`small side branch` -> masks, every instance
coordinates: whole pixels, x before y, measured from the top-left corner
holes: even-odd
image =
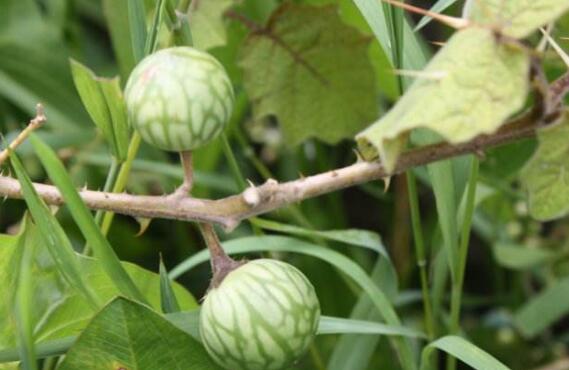
[[[4,163],[9,156],[11,151],[14,151],[18,146],[22,144],[31,133],[32,132],[40,127],[45,123],[47,119],[45,115],[43,105],[38,103],[36,106],[36,116],[32,119],[24,130],[9,144],[7,148],[0,152],[0,166]]]

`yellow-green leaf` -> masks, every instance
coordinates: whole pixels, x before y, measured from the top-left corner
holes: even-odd
[[[538,133],[539,145],[533,157],[522,171],[521,176],[522,181],[528,193],[529,210],[532,217],[543,221],[555,219],[569,214],[569,109],[558,122],[542,129]]]
[[[464,12],[466,17],[477,24],[491,26],[508,36],[521,39],[526,37],[541,26],[553,21],[569,9],[569,1],[563,0],[470,0],[466,3]]]
[[[501,126],[508,117],[523,107],[528,91],[529,58],[526,52],[512,45],[501,43],[490,29],[469,28],[456,33],[433,59],[406,93],[388,113],[356,137],[362,154],[368,160],[380,157],[388,171],[394,170],[399,153],[405,148],[409,132],[418,128],[426,128],[435,132],[451,143],[465,142],[479,135],[492,133]]]
[[[193,40],[194,47],[203,50],[207,50],[216,47],[225,45],[227,40],[227,35],[224,22],[224,14],[233,3],[233,0],[209,0],[205,1],[192,1],[189,10],[189,23]]]

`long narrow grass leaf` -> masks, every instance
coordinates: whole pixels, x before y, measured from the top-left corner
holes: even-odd
[[[429,365],[429,358],[434,354],[437,349],[445,352],[458,359],[473,368],[479,370],[508,370],[510,369],[492,356],[478,347],[462,338],[457,336],[445,336],[429,344],[422,352],[422,361],[421,370],[430,370]]]
[[[169,277],[166,269],[163,262],[162,258],[160,258],[160,264],[159,268],[160,278],[160,292],[161,304],[162,312],[167,313],[179,312],[180,308],[179,304],[177,300],[171,284],[172,283]]]
[[[93,309],[98,309],[100,305],[97,297],[86,281],[79,267],[77,257],[70,242],[61,226],[37,193],[18,156],[14,152],[11,155],[11,164],[20,182],[24,199],[32,216],[35,223],[39,229],[42,241],[46,246],[58,269],[69,284],[82,294]]]
[[[106,272],[121,293],[125,296],[145,303],[145,299],[128,274],[121,264],[115,252],[96,224],[89,210],[83,202],[72,182],[63,165],[52,150],[36,136],[33,135],[29,138],[50,178],[59,189],[73,218],[87,241],[92,248],[96,257],[100,260]]]
[[[16,320],[17,334],[17,342],[20,348],[19,352],[23,370],[37,370],[37,361],[35,356],[35,352],[33,336],[32,311],[33,303],[33,287],[31,267],[35,245],[30,242],[29,232],[25,228],[19,238],[17,248],[17,253],[19,257],[19,261],[17,273],[16,296],[14,308]]]
[[[145,48],[147,36],[147,31],[145,11],[145,2],[142,0],[128,0],[128,20],[133,52],[134,58],[136,63],[140,61],[145,55]]]

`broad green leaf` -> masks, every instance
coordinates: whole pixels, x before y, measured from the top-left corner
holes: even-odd
[[[549,327],[557,321],[565,317],[569,312],[569,296],[567,293],[569,290],[569,278],[565,278],[554,283],[528,302],[523,305],[515,314],[514,319],[516,326],[526,338],[532,338],[539,334]]]
[[[208,0],[206,1],[192,1],[189,8],[189,23],[193,40],[194,47],[202,50],[206,50],[225,45],[227,41],[227,36],[224,21],[224,14],[233,4],[235,0]]]
[[[93,308],[98,308],[100,304],[96,296],[91,288],[86,281],[79,266],[75,252],[71,243],[67,237],[63,229],[44,202],[38,195],[21,162],[16,154],[12,152],[11,159],[11,163],[22,187],[22,191],[24,199],[33,218],[39,230],[39,237],[47,248],[59,271],[69,284],[84,296],[89,304]]]
[[[535,31],[541,26],[553,21],[558,18],[569,9],[569,2],[562,0],[468,0],[464,9],[464,16],[479,25],[484,25],[491,26],[508,36],[520,39],[528,36]]]
[[[142,305],[119,297],[104,308],[90,323],[66,355],[58,370],[71,370],[80,369],[103,370],[113,369],[146,370],[166,369],[177,370],[220,370],[207,353],[201,344],[190,336],[177,328],[157,313]]]
[[[533,248],[515,244],[497,243],[493,248],[494,256],[497,262],[502,266],[515,270],[526,270],[537,267],[551,261],[555,260],[557,254],[544,248]]]
[[[36,246],[23,225],[24,230],[19,237],[16,253],[19,255],[18,262],[16,290],[16,297],[14,306],[13,306],[18,336],[17,342],[20,348],[20,357],[22,361],[22,366],[24,370],[37,370],[37,361],[35,357],[35,352],[33,334],[33,315],[32,310],[34,303],[33,296],[32,263],[34,252]]]
[[[36,340],[43,340],[62,337],[76,333],[83,329],[92,317],[94,312],[88,308],[84,299],[73,291],[66,290],[61,293],[65,296],[57,304],[50,308],[49,313],[36,328]],[[104,268],[100,262],[92,258],[81,256],[80,263],[86,279],[94,289],[101,302],[108,302],[121,294],[105,272]],[[121,262],[124,268],[146,299],[151,307],[156,310],[160,310],[161,305],[160,288],[160,276],[131,263]],[[187,310],[197,307],[196,301],[187,290],[177,283],[172,283],[172,288],[181,309]]]
[[[396,313],[384,292],[382,292],[359,265],[343,255],[333,250],[300,240],[288,237],[276,236],[262,236],[258,237],[246,237],[224,242],[223,247],[228,254],[235,254],[268,251],[301,253],[321,259],[329,263],[347,275],[360,285],[369,296],[376,308],[381,314],[386,323],[390,325],[400,325],[401,323]],[[182,262],[171,271],[170,276],[175,278],[209,259],[209,250],[203,250]],[[404,368],[409,369],[415,369],[409,342],[393,339]]]
[[[34,298],[33,310],[34,340],[39,341],[63,337],[77,333],[85,327],[97,309],[88,303],[87,299],[65,279],[57,263],[51,256],[46,245],[41,238],[42,230],[32,223],[28,221],[26,230],[30,237],[29,243],[35,245],[32,267]],[[17,237],[0,235],[0,348],[15,347],[16,331],[15,322],[12,310],[19,257],[16,245]],[[105,303],[120,294],[106,273],[100,262],[92,258],[76,255],[80,276],[99,302]],[[154,309],[160,309],[160,279],[158,275],[132,264],[122,262],[123,266]],[[187,310],[198,306],[195,300],[180,284],[172,283],[173,290],[181,308]]]
[[[310,137],[315,137],[329,143],[335,143],[354,134],[371,122],[378,113],[377,94],[373,69],[367,57],[369,41],[357,30],[342,23],[335,6],[315,7],[286,3],[276,10],[263,31],[251,33],[244,43],[239,63],[243,70],[244,86],[253,104],[254,119],[260,119],[273,115],[277,117],[287,142],[293,146]]]
[[[542,221],[550,220],[562,217],[569,213],[569,112],[567,109],[561,119],[555,123],[538,131],[539,146],[535,153],[521,173],[521,180],[528,194],[529,211],[532,217]]]
[[[441,350],[460,360],[474,369],[481,370],[510,370],[505,365],[489,354],[473,344],[462,338],[457,336],[445,336],[431,343],[422,350],[421,370],[429,370],[430,358],[435,354],[435,350]]]
[[[85,238],[92,246],[95,256],[100,259],[106,272],[123,295],[137,300],[141,302],[146,300],[124,269],[111,245],[110,245],[95,222],[89,210],[83,202],[65,168],[51,148],[41,141],[35,134],[29,138],[50,178],[59,189],[65,201],[66,205]]]
[[[70,64],[75,86],[82,100],[85,107],[95,124],[102,132],[115,157],[120,160],[125,160],[128,148],[129,134],[125,105],[118,79],[119,78],[110,79],[97,77],[90,69],[75,60],[71,59]]]
[[[432,60],[406,93],[387,114],[356,137],[362,154],[368,160],[380,157],[389,172],[393,171],[400,153],[405,149],[407,136],[410,131],[419,128],[426,128],[435,132],[451,143],[458,143],[467,141],[481,134],[493,132],[501,126],[508,117],[523,107],[528,93],[529,56],[523,50],[497,40],[491,30],[476,28],[469,28],[456,33]]]

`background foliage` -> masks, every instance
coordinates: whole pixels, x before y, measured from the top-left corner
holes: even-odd
[[[187,13],[194,45],[215,55],[227,68],[236,91],[236,107],[227,134],[195,153],[195,197],[221,198],[242,189],[246,178],[258,184],[272,177],[284,181],[351,164],[355,161],[353,136],[388,110],[414,79],[396,74],[393,69],[420,70],[454,31],[432,22],[417,32],[412,30],[420,19],[374,1],[303,0],[282,2],[275,0],[193,0]],[[56,338],[47,349],[38,345],[35,352],[59,353],[91,321],[59,369],[84,368],[85,352],[99,348],[87,361],[130,367],[157,341],[163,341],[171,351],[153,359],[164,365],[173,356],[180,360],[170,368],[216,369],[196,340],[192,319],[172,311],[194,309],[207,288],[211,272],[204,259],[202,239],[193,224],[167,220],[140,220],[116,215],[105,241],[79,206],[59,208],[55,217],[29,193],[24,201],[5,199],[0,206],[0,357],[11,359],[9,349],[20,346],[22,355],[35,353],[30,344]],[[120,89],[145,48],[146,27],[135,29],[130,21],[137,8],[148,29],[157,20],[154,0],[141,1],[134,11],[127,0],[1,0],[0,5],[0,131],[8,143],[33,115],[37,101],[44,103],[49,122],[34,139],[21,146],[12,167],[2,167],[25,183],[27,174],[33,181],[105,189],[109,170],[128,157],[128,137],[121,114]],[[454,337],[431,343],[479,368],[490,368],[483,353],[467,361],[471,342],[513,369],[531,369],[569,358],[569,258],[569,224],[566,218],[539,223],[567,213],[567,203],[556,201],[568,194],[566,177],[558,177],[567,167],[567,123],[542,132],[539,137],[488,151],[480,164],[462,303],[460,334],[469,340],[466,344]],[[414,245],[408,177],[399,174],[385,192],[383,183],[369,183],[290,206],[244,224],[224,237],[229,252],[282,258],[300,268],[315,285],[325,315],[374,321],[384,319],[391,327],[372,327],[350,322],[325,321],[327,333],[360,333],[366,330],[386,335],[321,335],[295,369],[391,369],[400,366],[392,348],[404,348],[410,339],[423,346],[426,332],[417,255]],[[452,331],[450,281],[454,272],[443,251],[459,242],[472,159],[464,156],[411,171],[417,179],[421,222],[425,246],[436,338]],[[171,192],[183,179],[178,157],[142,144],[125,187],[129,193],[160,194]],[[188,39],[175,27],[175,1],[164,0],[160,29],[154,34],[159,47]],[[436,98],[429,90],[411,97],[403,108],[408,119],[428,113],[436,117]],[[120,343],[129,353],[117,353],[96,340],[103,336],[125,337],[125,333],[143,333],[152,324],[155,336]],[[549,48],[544,55],[545,73],[552,80],[567,69]],[[569,14],[558,21],[551,35],[567,50],[569,31]],[[143,296],[155,310],[170,314],[165,318],[127,299],[116,299],[100,311],[118,292],[127,297]],[[438,1],[435,9],[460,16],[463,1]],[[169,300],[160,299],[169,286],[164,272],[158,275],[160,258],[179,284],[174,284]],[[97,259],[83,255],[74,263],[67,263],[73,250],[82,251],[87,242]],[[412,146],[431,141],[422,133],[410,135]],[[519,108],[521,97],[502,108],[506,116]],[[545,163],[554,168],[548,178],[535,175]],[[57,368],[54,356],[38,364],[44,369]],[[499,91],[502,72],[488,72]],[[526,167],[539,141],[548,143]],[[63,162],[70,179],[57,170],[56,157]],[[120,289],[108,278],[109,271],[119,274]],[[429,9],[435,3],[416,0],[415,4]],[[116,252],[128,275],[120,275]],[[428,350],[422,356],[436,359],[436,352]],[[533,46],[540,42],[538,34],[529,37]],[[139,369],[156,369],[155,363],[147,363]],[[468,112],[475,120],[480,113],[474,108]],[[526,91],[522,81],[514,93]],[[25,217],[27,206],[35,222]],[[7,364],[0,368],[13,369],[19,365]],[[100,108],[107,102],[115,111]]]

